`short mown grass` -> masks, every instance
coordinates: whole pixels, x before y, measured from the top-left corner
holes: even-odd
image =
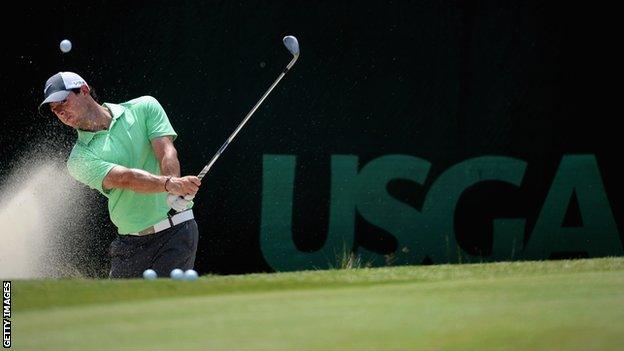
[[[129,280],[51,280],[13,281],[13,343],[16,350],[261,350],[460,350],[619,350],[624,343],[624,258],[601,258],[597,259],[452,265],[412,266],[221,276],[203,276],[196,282]]]

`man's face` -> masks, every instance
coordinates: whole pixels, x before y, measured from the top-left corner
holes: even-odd
[[[58,102],[52,102],[49,104],[52,111],[59,119],[63,123],[73,128],[80,129],[80,127],[84,122],[86,107],[86,98],[82,91],[76,93],[71,91],[65,100]]]

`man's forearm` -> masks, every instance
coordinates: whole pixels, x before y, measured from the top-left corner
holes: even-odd
[[[168,176],[180,177],[180,164],[175,151],[170,152],[166,152],[163,157],[160,161],[161,174]]]
[[[151,193],[166,192],[180,196],[193,195],[197,192],[201,182],[197,177],[193,176],[177,177],[173,176],[155,175],[149,172],[139,169],[133,168],[128,168],[118,165],[111,169],[104,179],[102,185],[105,190],[114,188],[127,189],[139,193]]]
[[[168,176],[155,175],[140,169],[126,169],[122,177],[120,177],[119,182],[115,187],[128,189],[138,193],[150,193],[165,192],[165,183],[167,180]]]

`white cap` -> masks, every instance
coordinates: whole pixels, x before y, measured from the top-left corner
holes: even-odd
[[[47,79],[44,89],[44,100],[39,107],[47,103],[53,102],[57,102],[65,100],[69,94],[71,89],[81,88],[84,85],[88,85],[84,79],[77,74],[72,72],[60,72]]]

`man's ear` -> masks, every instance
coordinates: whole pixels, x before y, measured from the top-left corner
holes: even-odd
[[[90,91],[90,88],[85,84],[83,84],[80,88],[80,90],[81,94],[85,95],[89,95]]]

